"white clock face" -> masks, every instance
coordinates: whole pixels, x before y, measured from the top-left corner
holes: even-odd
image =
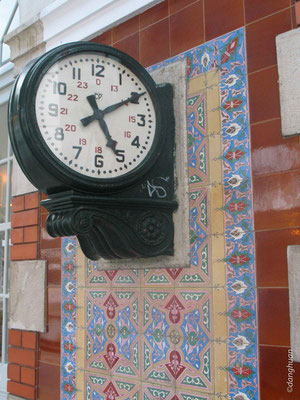
[[[132,71],[114,59],[97,54],[89,53],[84,54],[80,53],[65,58],[51,66],[40,82],[37,93],[35,102],[37,123],[44,140],[51,151],[60,161],[73,170],[86,176],[97,178],[113,178],[122,176],[132,171],[141,164],[151,149],[155,135],[156,119],[154,107],[150,96],[143,84]]]

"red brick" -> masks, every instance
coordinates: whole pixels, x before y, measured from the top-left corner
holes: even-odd
[[[34,349],[32,350],[36,349],[37,341],[37,336],[36,332],[32,332],[24,331],[22,333],[22,347],[27,348]]]
[[[22,367],[21,368],[21,381],[22,383],[30,385],[35,386],[36,380],[36,370],[32,368]]]
[[[10,329],[8,333],[8,344],[12,346],[21,346],[21,331],[19,330],[12,330]]]
[[[38,223],[38,209],[31,209],[33,210],[28,210],[17,213],[13,213],[11,219],[11,224],[12,228],[16,228],[26,226],[37,225]]]
[[[24,243],[35,242],[39,241],[38,240],[38,226],[33,226],[29,227],[25,227],[24,230]]]
[[[20,196],[12,198],[12,209],[11,207],[12,212],[16,212],[23,211],[25,206],[25,200],[24,196]]]
[[[8,381],[7,386],[7,391],[12,394],[18,396],[22,397],[29,400],[35,400],[36,398],[36,388],[22,384],[11,381]]]
[[[32,350],[28,350],[10,347],[8,349],[8,362],[13,363],[19,364],[31,367],[35,367],[36,363],[36,352]]]
[[[8,379],[19,382],[20,380],[20,366],[15,364],[8,364],[8,366],[7,375]]]
[[[24,243],[23,242],[24,237],[23,234],[23,228],[19,228],[15,229],[12,229],[11,232],[11,240],[12,244]]]
[[[48,197],[45,193],[41,192],[40,194],[41,198],[41,200],[49,199],[48,198]]]
[[[11,246],[11,260],[17,261],[18,260],[22,260],[37,259],[38,253],[38,244],[36,243],[30,243],[28,244],[18,244]]]
[[[300,24],[300,3],[298,0],[295,5],[296,22],[297,26],[299,26]]]
[[[25,197],[25,207],[26,211],[28,209],[38,208],[39,206],[39,192],[33,192],[35,193],[26,194]]]

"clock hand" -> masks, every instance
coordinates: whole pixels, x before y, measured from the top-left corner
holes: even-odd
[[[80,120],[84,127],[88,125],[90,123],[96,119],[95,114],[94,114],[92,115],[91,115],[87,117]]]
[[[106,123],[104,119],[102,118],[97,118],[100,126],[107,140],[107,142],[106,146],[112,149],[115,154],[116,154],[116,149],[117,141],[113,140],[110,134]]]
[[[82,122],[83,126],[87,126],[90,123],[96,119],[101,118],[103,118],[103,114],[101,110],[99,110],[96,100],[95,95],[89,95],[91,96],[87,96],[87,99],[94,112],[93,114],[89,116],[82,119],[81,120],[81,124]]]
[[[89,116],[82,119],[81,118],[81,123],[85,126],[86,126],[90,123],[96,119],[97,119],[102,130],[107,140],[107,142],[106,146],[111,148],[112,149],[114,153],[116,153],[116,149],[117,141],[113,140],[110,134],[106,123],[103,118],[104,116],[103,112],[99,109],[96,100],[95,95],[89,95],[91,96],[87,96],[87,99],[94,112],[93,114]]]
[[[132,92],[130,97],[122,101],[107,107],[102,111],[104,115],[105,114],[109,113],[117,109],[125,104],[129,103],[138,104],[138,101],[140,97],[146,93],[146,92],[141,93],[133,92]]]

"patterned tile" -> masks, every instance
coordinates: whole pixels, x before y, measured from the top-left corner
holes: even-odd
[[[255,258],[250,150],[247,79],[244,29],[240,29],[151,67],[152,71],[182,59],[187,59],[188,96],[187,106],[190,213],[190,241],[191,259],[190,268],[182,269],[99,271],[96,263],[84,259],[73,238],[64,239],[62,245],[62,339],[61,398],[65,400],[193,400],[232,399],[255,400],[259,399],[258,376]]]

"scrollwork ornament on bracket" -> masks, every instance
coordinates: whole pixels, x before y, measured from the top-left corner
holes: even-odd
[[[85,234],[91,231],[93,227],[93,216],[92,212],[84,209],[78,209],[74,214],[72,218],[74,229],[77,233],[78,234]]]
[[[166,237],[169,230],[169,223],[167,219],[162,214],[158,213],[154,214],[154,213],[148,212],[141,216],[137,224],[137,232],[139,237],[141,241],[147,245],[152,246],[158,245],[164,241]]]

